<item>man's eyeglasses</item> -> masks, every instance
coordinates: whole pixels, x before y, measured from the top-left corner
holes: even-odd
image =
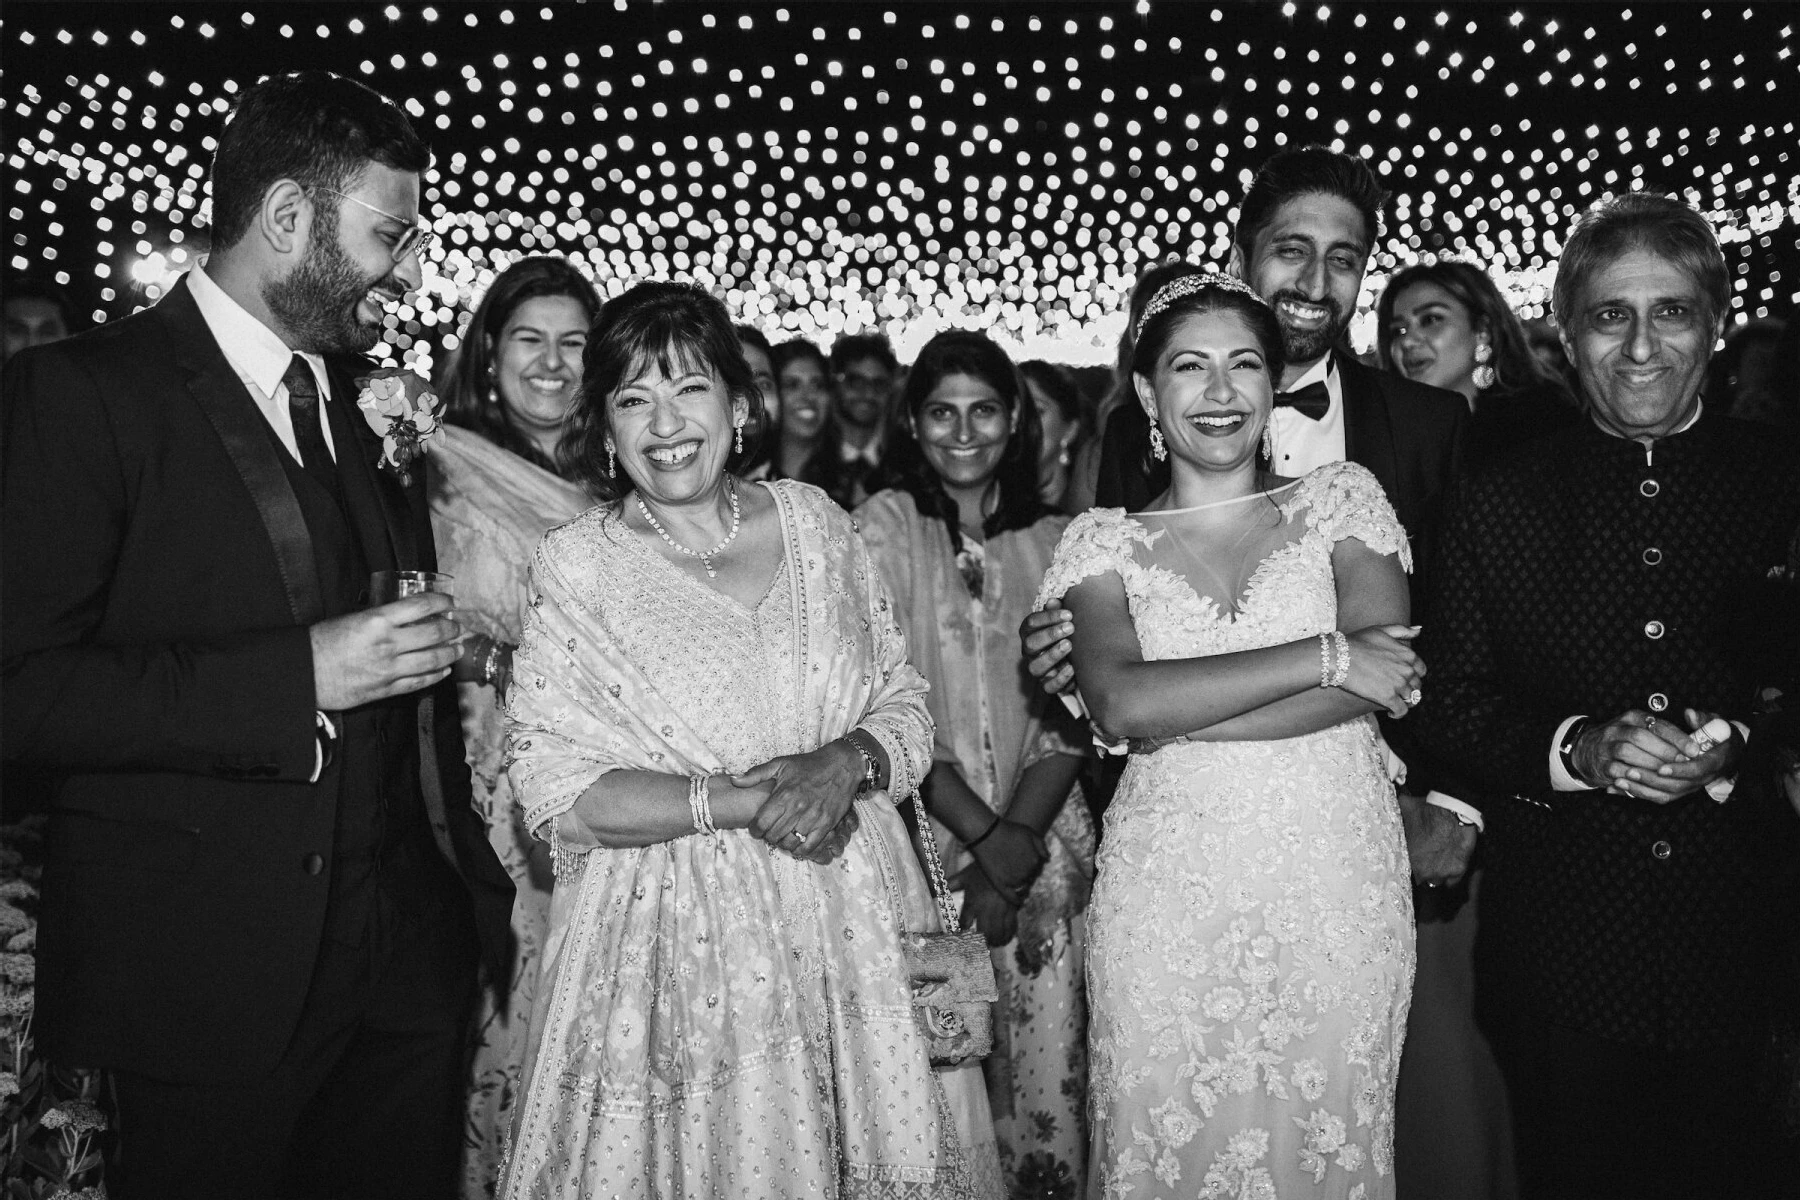
[[[414,253],[422,255],[435,240],[436,234],[422,219],[415,222],[410,222],[342,192],[319,185],[308,185],[313,190],[327,192],[396,222],[406,227],[405,232],[401,234],[391,247],[392,262],[397,265]]]

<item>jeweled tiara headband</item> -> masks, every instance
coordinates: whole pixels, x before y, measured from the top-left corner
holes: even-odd
[[[1265,303],[1250,287],[1237,278],[1214,271],[1204,272],[1183,276],[1161,287],[1145,307],[1137,322],[1133,332],[1134,343],[1140,340],[1147,323],[1154,317],[1185,297],[1210,289],[1215,289],[1235,292],[1249,297],[1260,305]]]

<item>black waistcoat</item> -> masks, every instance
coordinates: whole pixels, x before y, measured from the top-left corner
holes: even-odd
[[[336,741],[337,816],[334,835],[331,890],[327,908],[327,933],[338,941],[359,944],[385,857],[428,829],[417,769],[412,697],[399,697],[333,715],[338,734]],[[356,611],[367,602],[368,558],[340,503],[284,450],[280,457],[309,531],[327,618]]]

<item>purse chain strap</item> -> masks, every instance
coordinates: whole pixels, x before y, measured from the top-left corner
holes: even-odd
[[[915,790],[912,796],[920,836],[927,862],[929,881],[942,918],[945,933],[956,933],[959,923],[950,903],[949,890],[943,870],[934,832],[919,791]]]

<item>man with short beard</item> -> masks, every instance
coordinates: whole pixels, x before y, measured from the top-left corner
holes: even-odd
[[[4,499],[5,757],[56,771],[39,935],[37,1035],[45,1055],[62,1065],[110,1069],[117,1099],[118,1169],[107,1181],[119,1197],[448,1196],[455,1190],[464,1045],[480,959],[504,975],[512,886],[472,808],[451,675],[463,640],[447,596],[427,594],[367,608],[371,571],[435,567],[422,461],[408,479],[380,465],[382,441],[356,408],[358,381],[389,306],[420,281],[419,182],[431,156],[398,107],[363,86],[321,71],[270,78],[248,90],[222,133],[212,170],[214,252],[153,308],[58,344],[24,351],[7,364]]]

